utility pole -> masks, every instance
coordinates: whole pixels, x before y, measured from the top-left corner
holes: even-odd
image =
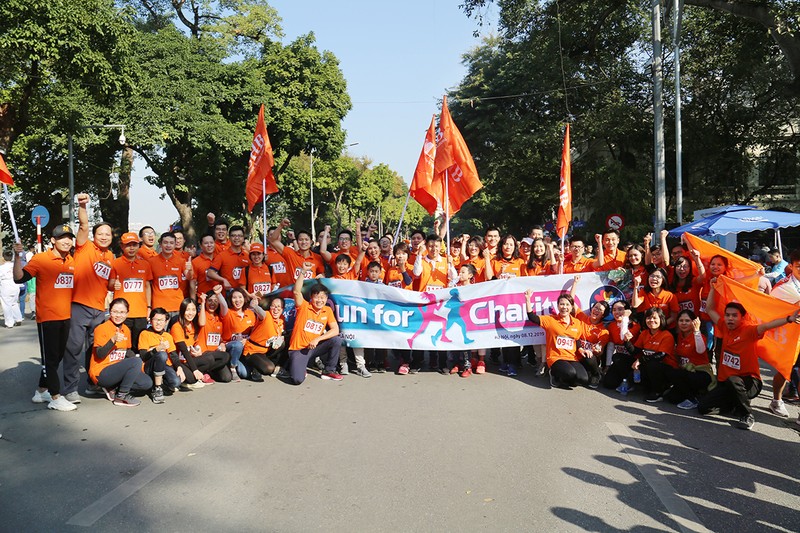
[[[651,0],[651,10],[653,38],[653,63],[652,67],[653,81],[654,142],[654,170],[655,192],[655,216],[654,227],[656,235],[665,227],[666,215],[665,167],[664,166],[665,156],[663,118],[663,104],[662,97],[663,75],[661,36],[661,11],[660,0]]]

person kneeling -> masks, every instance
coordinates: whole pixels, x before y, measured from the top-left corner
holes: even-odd
[[[162,385],[164,380],[173,392],[177,391],[184,378],[183,370],[179,365],[177,350],[172,337],[165,329],[167,324],[168,314],[165,309],[160,307],[152,310],[150,316],[150,327],[141,333],[139,340],[140,355],[145,364],[145,372],[153,378],[154,384],[151,394],[152,403],[161,404],[165,401]]]

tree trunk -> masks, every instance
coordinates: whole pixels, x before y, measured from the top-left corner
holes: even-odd
[[[193,214],[191,208],[191,194],[187,192],[178,193],[174,186],[168,186],[164,189],[179,214],[181,226],[184,231],[184,235],[187,242],[196,242],[197,234],[193,225]]]
[[[133,151],[131,147],[126,145],[122,151],[118,176],[118,184],[116,198],[115,200],[112,189],[113,185],[109,183],[109,192],[105,195],[101,195],[99,201],[100,207],[104,220],[112,226],[113,234],[117,237],[128,230],[129,224],[131,175],[133,162]],[[120,251],[115,239],[114,248],[115,251]]]

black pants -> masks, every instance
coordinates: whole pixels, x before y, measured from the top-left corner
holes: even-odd
[[[217,350],[204,352],[199,356],[195,357],[194,361],[199,371],[205,374],[209,374],[214,380],[227,383],[231,381],[232,375],[229,367],[230,355],[226,352]]]
[[[521,363],[521,347],[517,346],[512,346],[510,347],[504,347],[500,348],[502,356],[502,362],[507,365],[514,365],[518,370]]]
[[[612,358],[612,362],[602,380],[602,385],[607,388],[611,389],[615,389],[622,383],[623,379],[628,379],[629,383],[632,383],[632,365],[635,360],[635,356],[625,353],[615,353]]]
[[[731,376],[728,380],[718,383],[716,387],[706,395],[699,399],[698,409],[701,414],[708,414],[712,409],[717,408],[722,412],[732,410],[736,416],[744,416],[752,413],[750,400],[758,395],[762,388],[762,381],[750,376]]]
[[[675,403],[679,403],[687,399],[693,399],[699,397],[702,392],[706,391],[711,382],[712,376],[706,372],[702,371],[690,371],[683,369],[670,367],[667,371],[667,378],[669,382],[673,387],[666,399],[671,402]]]
[[[148,322],[148,318],[133,318],[129,317],[123,322],[130,329],[132,346],[133,351],[138,353],[139,350],[138,345],[138,340],[141,332],[147,328]]]
[[[394,350],[395,356],[399,358],[403,364],[408,364],[411,369],[419,369],[422,367],[424,360],[424,352],[417,350],[406,350],[401,349],[397,350]]]
[[[52,396],[60,394],[60,382],[58,374],[58,368],[64,356],[70,328],[70,319],[64,320],[40,322],[37,325],[39,340],[41,361],[42,367],[39,380],[39,388],[47,388]]]
[[[551,376],[557,380],[561,384],[571,387],[578,385],[589,385],[589,373],[584,363],[576,361],[558,360],[551,365],[550,370]]]
[[[131,357],[110,365],[103,369],[100,373],[97,381],[99,386],[109,389],[115,388],[122,393],[129,393],[132,389],[148,391],[153,387],[153,381],[149,376],[142,372],[142,361],[137,357]]]
[[[656,393],[661,394],[669,387],[668,373],[671,368],[661,360],[650,360],[640,362],[642,386],[645,393]]]
[[[372,348],[365,348],[364,352],[367,368],[385,369],[386,367],[388,352],[386,349]]]
[[[266,353],[253,353],[255,354],[242,355],[240,359],[248,370],[256,369],[260,373],[263,375],[271,375],[275,369],[275,363],[269,359]]]

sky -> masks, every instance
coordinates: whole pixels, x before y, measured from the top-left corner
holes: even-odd
[[[447,90],[456,87],[467,72],[461,61],[462,55],[479,44],[482,38],[497,30],[494,23],[479,28],[477,21],[468,18],[457,6],[464,0],[408,0],[402,1],[350,0],[346,2],[334,2],[330,0],[273,0],[271,4],[281,17],[285,44],[306,33],[313,32],[320,50],[330,50],[339,60],[353,105],[343,122],[348,144],[347,153],[357,157],[368,157],[374,164],[385,163],[410,183],[432,115],[438,112],[437,102]],[[179,215],[168,199],[159,200],[162,191],[145,182],[146,168],[139,158],[135,163],[131,195],[130,227],[134,231],[146,223],[163,232]],[[490,6],[488,13],[490,20],[497,20]],[[477,38],[472,35],[477,29],[481,32]]]

